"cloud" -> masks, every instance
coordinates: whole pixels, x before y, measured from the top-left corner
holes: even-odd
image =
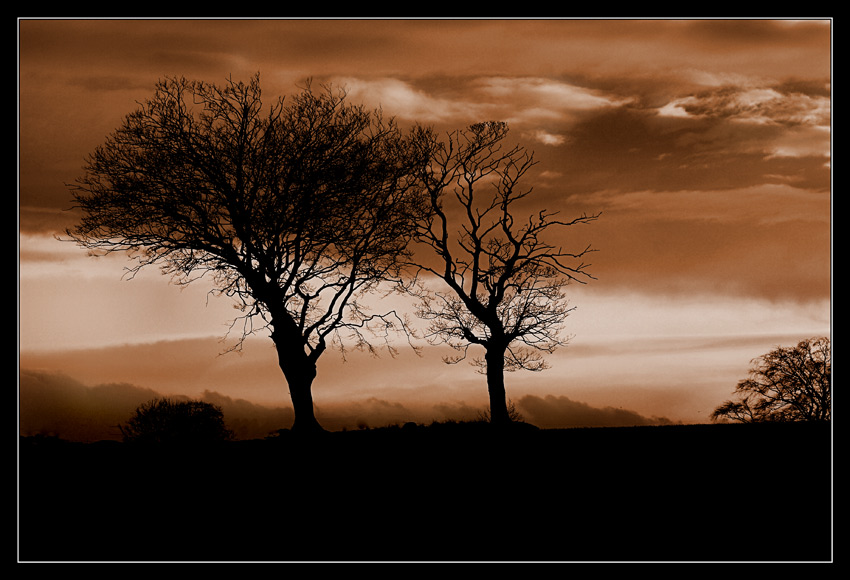
[[[563,203],[566,195],[585,204],[580,210],[596,211],[586,203],[588,194],[601,191],[615,192],[697,190],[740,190],[766,184],[783,183],[814,191],[829,191],[830,129],[821,125],[741,122],[725,116],[707,117],[666,117],[657,115],[654,108],[618,107],[589,112],[568,126],[541,125],[522,129],[519,134],[531,139],[531,131],[542,130],[548,135],[561,135],[565,139],[559,147],[542,147],[534,151],[542,169],[557,170],[565,175],[558,188],[562,195],[552,203]]]
[[[538,141],[549,145],[563,143],[563,137],[538,126],[542,124],[573,122],[582,114],[621,106],[631,101],[600,91],[545,78],[529,77],[458,77],[439,88],[425,80],[418,85],[396,78],[335,77],[332,84],[346,87],[352,102],[365,102],[371,107],[379,106],[395,117],[429,123],[466,123],[490,119],[506,121],[513,126],[529,128],[529,134]]]
[[[831,102],[827,95],[809,95],[796,92],[786,93],[772,87],[732,87],[726,86],[692,95],[674,99],[659,110],[659,115],[688,118],[724,118],[740,122],[767,124],[828,126],[830,122]]]
[[[787,158],[816,157],[831,158],[831,152],[828,148],[830,144],[831,132],[830,128],[821,126],[813,127],[802,127],[788,128],[789,129],[774,139],[768,151],[767,158]],[[794,179],[795,175],[789,178]]]
[[[693,221],[711,221],[745,223],[751,226],[770,225],[801,221],[819,223],[828,226],[830,218],[830,193],[816,193],[781,184],[765,184],[737,189],[706,191],[636,191],[624,193],[599,192],[586,198],[605,211],[629,213],[631,219]]]
[[[679,175],[693,183],[720,184],[734,180],[740,185],[765,181],[765,175],[772,181],[793,182],[821,189],[828,187],[828,161],[831,154],[831,102],[828,83],[810,82],[771,84],[761,81],[741,80],[740,84],[720,86],[674,98],[656,109],[657,123],[646,122],[648,141],[665,150],[656,159],[665,163],[647,162],[647,169],[663,170],[664,179],[655,178],[656,187]]]
[[[567,139],[563,135],[553,134],[541,129],[538,129],[528,134],[528,138],[532,140],[546,145],[555,146],[563,144]]]
[[[489,77],[476,80],[473,85],[477,95],[487,97],[493,102],[505,105],[510,104],[516,111],[511,118],[527,122],[534,120],[569,120],[577,113],[602,110],[627,105],[632,100],[613,96],[602,91],[578,86],[553,79],[533,77]]]
[[[467,100],[434,96],[402,80],[394,78],[368,79],[349,77],[338,77],[333,79],[333,84],[346,88],[349,100],[356,103],[361,102],[372,108],[380,107],[389,115],[404,119],[428,123],[441,122],[449,122],[459,118],[474,120],[488,119],[487,107],[483,104]]]
[[[56,234],[60,234],[73,225],[78,216],[74,213],[57,208],[25,206],[19,207],[18,216],[19,230],[22,232],[34,232]]]
[[[518,400],[517,404],[526,417],[527,421],[542,428],[601,427],[614,427],[671,424],[671,420],[661,417],[645,417],[636,412],[625,409],[612,407],[593,407],[585,403],[574,401],[565,396],[548,395],[544,397],[533,395],[526,395]]]

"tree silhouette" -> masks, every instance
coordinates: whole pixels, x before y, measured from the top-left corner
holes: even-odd
[[[213,404],[199,401],[176,401],[166,398],[152,400],[138,407],[126,424],[118,426],[125,442],[147,444],[204,444],[215,443],[230,440],[234,434],[226,427],[221,409]]]
[[[312,391],[317,361],[329,346],[374,349],[373,340],[388,342],[388,333],[405,329],[403,319],[394,312],[369,313],[362,298],[382,285],[398,281],[412,231],[411,222],[422,208],[423,199],[414,179],[425,159],[417,128],[405,136],[393,121],[346,102],[346,92],[327,87],[315,93],[308,82],[291,100],[278,99],[265,110],[257,74],[247,83],[229,81],[222,86],[176,78],[159,81],[153,98],[143,103],[88,159],[84,175],[71,188],[78,207],[84,212],[80,224],[67,232],[77,243],[97,253],[128,252],[136,261],[130,277],[143,267],[156,264],[179,285],[206,276],[212,278],[219,293],[236,299],[243,313],[233,323],[243,322],[239,342],[258,329],[269,329],[294,406],[296,431],[322,430],[314,414]]]
[[[553,229],[588,223],[597,219],[598,215],[584,215],[568,221],[556,220],[556,213],[540,209],[525,220],[519,218],[520,206],[532,189],[520,189],[519,182],[535,164],[532,154],[517,146],[509,149],[504,146],[509,126],[500,122],[484,122],[449,134],[446,142],[433,138],[432,162],[423,177],[430,196],[431,214],[418,225],[417,241],[431,248],[437,260],[417,259],[419,272],[434,275],[441,281],[439,289],[422,284],[417,287],[420,300],[419,316],[430,322],[428,337],[434,342],[445,342],[460,353],[445,360],[452,364],[466,358],[470,345],[484,347],[484,358],[475,360],[487,377],[491,423],[510,423],[503,372],[519,369],[539,371],[547,367],[542,357],[567,342],[560,334],[563,322],[570,312],[564,289],[572,281],[584,283],[591,278],[581,258],[592,250],[588,247],[576,253],[564,252],[544,237]]]
[[[753,360],[749,378],[738,383],[735,390],[738,400],[725,402],[714,410],[711,416],[713,420],[729,419],[746,423],[774,421],[829,421],[831,414],[831,352],[829,340],[824,337],[803,340],[793,347],[781,347]]]

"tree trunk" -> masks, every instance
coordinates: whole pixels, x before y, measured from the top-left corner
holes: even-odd
[[[498,426],[509,424],[511,421],[508,411],[504,378],[504,371],[505,365],[504,360],[506,348],[494,345],[489,345],[485,353],[486,373],[490,405],[490,417],[491,423]]]
[[[279,356],[280,365],[286,378],[289,388],[294,411],[294,422],[291,430],[301,432],[319,432],[324,430],[316,419],[312,395],[312,384],[316,374],[316,367],[312,362],[308,361],[294,365],[289,361],[283,362],[284,356]]]
[[[279,332],[273,331],[272,336],[277,351],[279,364],[288,384],[295,416],[292,430],[300,432],[319,432],[324,431],[315,416],[312,394],[312,384],[317,374],[316,364],[304,351],[303,346],[300,341],[286,340]]]

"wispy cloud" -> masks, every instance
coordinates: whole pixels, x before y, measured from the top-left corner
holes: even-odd
[[[563,135],[551,133],[542,129],[538,129],[524,134],[526,137],[535,142],[550,146],[556,146],[561,145],[567,141],[567,137]]]
[[[362,102],[373,108],[379,107],[389,114],[403,119],[429,123],[455,121],[459,119],[489,119],[488,105],[459,97],[449,98],[432,95],[400,79],[392,78],[370,79],[350,77],[338,77],[333,80],[333,84],[345,87],[352,102]]]
[[[548,132],[542,125],[549,123],[563,124],[574,121],[582,114],[625,105],[629,100],[595,90],[550,79],[533,77],[458,77],[454,79],[454,85],[435,94],[431,93],[424,82],[421,87],[397,78],[373,78],[340,77],[333,79],[334,84],[347,87],[351,98],[381,107],[399,118],[429,122],[455,122],[464,123],[489,119],[503,120],[522,130],[527,130],[539,141],[546,144],[561,144],[564,137]]]
[[[587,197],[588,202],[608,211],[628,213],[633,219],[691,221],[710,221],[744,223],[754,225],[772,225],[790,222],[813,222],[828,226],[830,218],[830,196],[828,192],[813,192],[785,184],[765,184],[737,189],[698,191],[662,191],[600,192]]]
[[[587,88],[552,79],[535,77],[489,77],[476,80],[473,85],[477,93],[499,103],[509,104],[517,109],[517,117],[521,119],[551,118],[569,119],[572,114],[589,111],[596,111],[628,104],[632,100],[608,94],[600,90]]]
[[[721,87],[721,88],[675,99],[663,106],[659,111],[659,115],[686,118],[723,118],[739,122],[764,124],[828,126],[830,122],[831,104],[827,96],[796,93],[784,93],[772,87],[735,87]]]

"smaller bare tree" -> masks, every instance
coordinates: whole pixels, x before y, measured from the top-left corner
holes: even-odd
[[[829,421],[831,414],[831,353],[829,340],[825,337],[802,340],[794,347],[780,347],[752,361],[754,366],[750,371],[750,378],[739,382],[735,390],[738,400],[725,402],[714,410],[711,416],[713,421],[727,419],[745,423],[775,421]]]
[[[536,163],[532,154],[520,147],[505,148],[508,125],[500,122],[486,122],[449,134],[446,143],[434,138],[431,164],[423,178],[429,192],[432,212],[419,225],[416,239],[434,252],[417,260],[421,283],[417,287],[420,300],[419,316],[430,323],[427,335],[432,343],[445,343],[459,352],[457,356],[444,359],[450,364],[466,359],[470,345],[484,347],[484,359],[473,359],[487,377],[491,423],[502,424],[512,422],[507,408],[504,372],[520,369],[539,371],[547,367],[543,357],[568,341],[561,334],[563,322],[572,310],[565,296],[565,286],[572,281],[584,283],[591,278],[582,259],[591,250],[589,246],[578,252],[565,252],[544,235],[554,229],[589,223],[599,216],[585,214],[571,220],[559,220],[553,212],[538,210],[525,220],[518,217],[523,202],[532,190],[519,188],[519,182]],[[439,288],[429,287],[427,275],[436,277]]]

